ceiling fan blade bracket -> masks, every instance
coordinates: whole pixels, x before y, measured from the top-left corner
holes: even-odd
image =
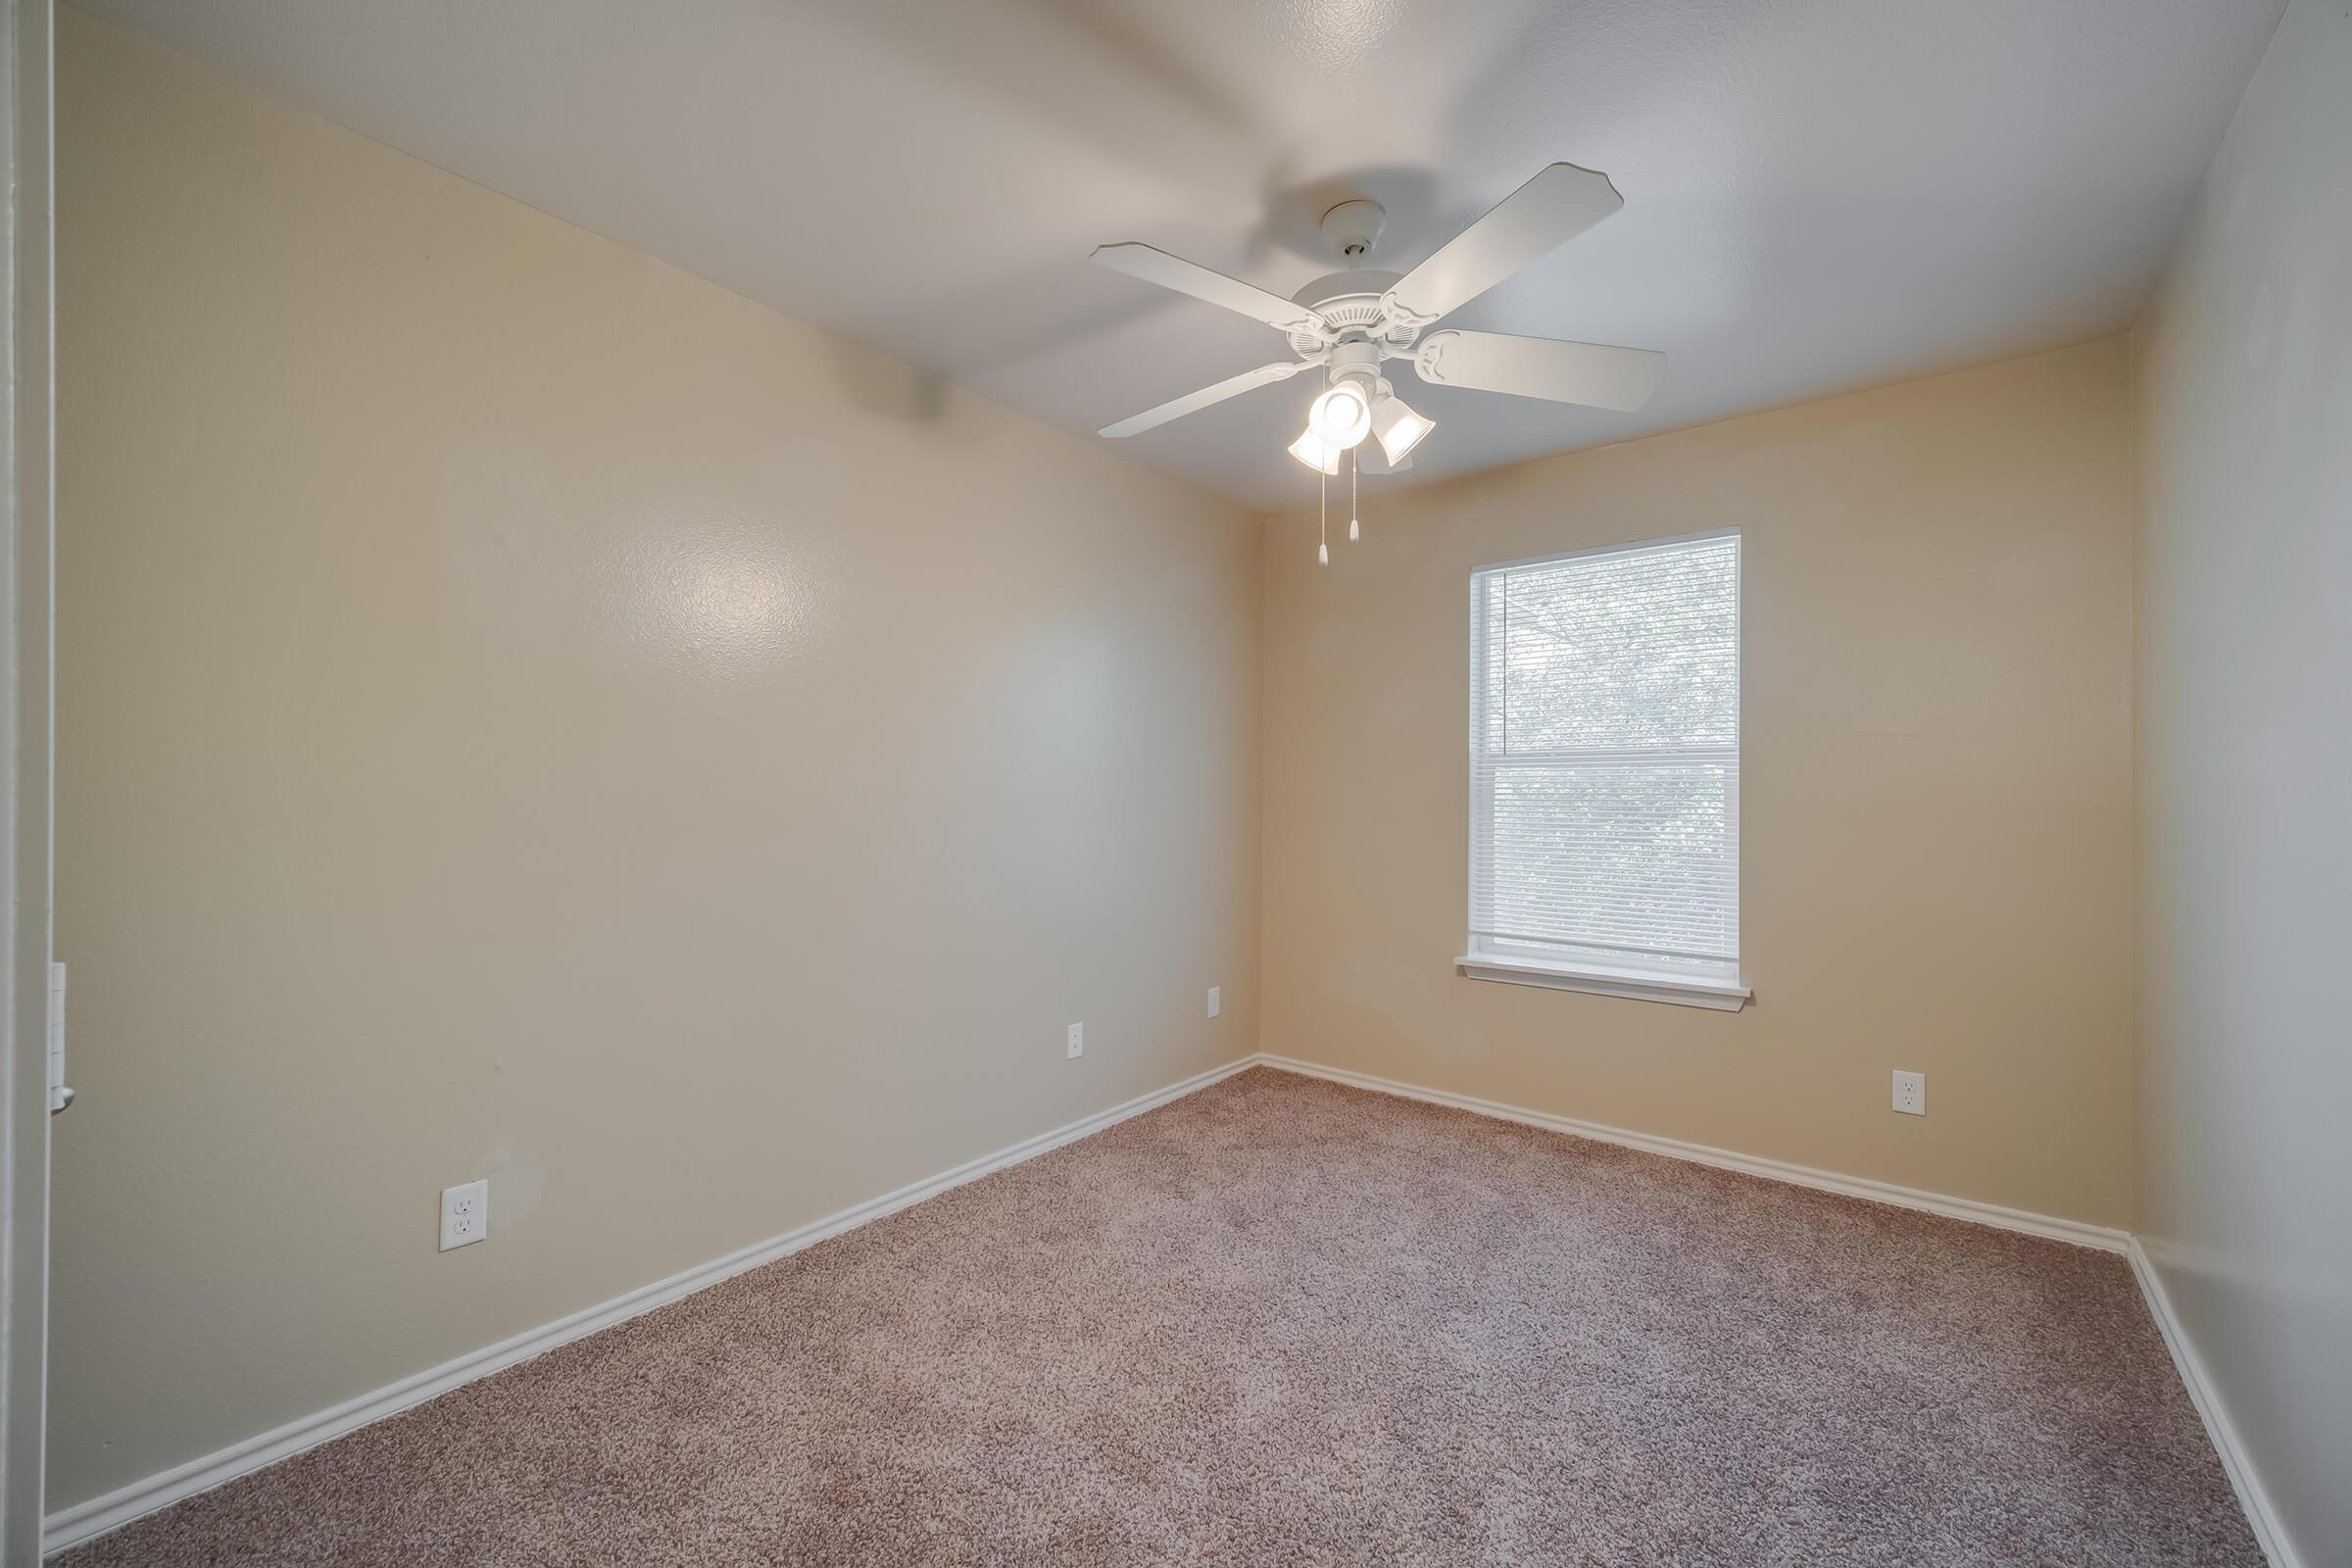
[[[1439,319],[1440,315],[1418,313],[1401,303],[1393,289],[1382,297],[1381,307],[1389,333],[1407,344]]]
[[[1421,340],[1413,349],[1402,357],[1412,361],[1415,371],[1424,381],[1440,385],[1451,384],[1443,365],[1448,348],[1460,340],[1459,332],[1439,332]]]

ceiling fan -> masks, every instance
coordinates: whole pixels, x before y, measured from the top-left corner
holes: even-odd
[[[1605,174],[1557,162],[1543,171],[1404,275],[1361,268],[1385,221],[1384,208],[1368,199],[1344,202],[1324,215],[1320,225],[1350,269],[1318,278],[1288,299],[1140,243],[1109,244],[1091,253],[1101,265],[1258,319],[1286,334],[1296,358],[1261,366],[1102,428],[1103,437],[1129,437],[1240,394],[1315,368],[1325,371],[1325,387],[1310,406],[1306,429],[1288,449],[1299,462],[1327,475],[1338,472],[1341,457],[1373,436],[1392,471],[1409,465],[1411,452],[1435,426],[1398,398],[1381,371],[1387,361],[1406,360],[1422,381],[1623,411],[1641,408],[1659,383],[1665,357],[1652,351],[1475,331],[1426,329],[1539,258],[1616,213],[1623,201]]]

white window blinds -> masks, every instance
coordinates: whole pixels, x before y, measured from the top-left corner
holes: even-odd
[[[1471,734],[1470,952],[1485,956],[1737,983],[1739,968],[1740,536],[1730,532],[1479,569],[1471,579]]]

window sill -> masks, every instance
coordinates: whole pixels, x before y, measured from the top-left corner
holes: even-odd
[[[1697,978],[1663,976],[1653,972],[1593,965],[1574,965],[1522,958],[1499,958],[1491,956],[1458,956],[1456,969],[1467,978],[1737,1011],[1751,998],[1751,991],[1742,985]]]

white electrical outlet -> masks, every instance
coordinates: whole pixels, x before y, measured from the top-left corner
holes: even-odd
[[[1206,1016],[1212,1019],[1219,1016],[1221,1010],[1220,988],[1211,986],[1207,992]]]
[[[1892,1110],[1921,1116],[1927,1114],[1925,1073],[1898,1071],[1892,1073]]]
[[[488,1224],[488,1181],[483,1179],[442,1190],[440,1214],[440,1250],[444,1251],[484,1240]]]
[[[1068,1026],[1067,1033],[1066,1057],[1073,1059],[1083,1056],[1084,1047],[1084,1023],[1073,1023]]]

